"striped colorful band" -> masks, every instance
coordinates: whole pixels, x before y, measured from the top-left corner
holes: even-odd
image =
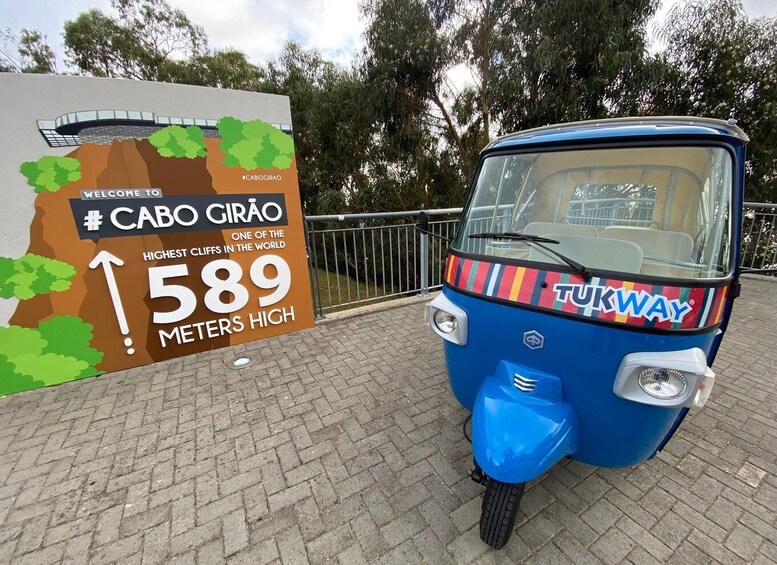
[[[471,259],[449,254],[447,259],[445,281],[449,286],[472,294],[598,320],[635,326],[668,329],[700,329],[714,326],[721,321],[729,287],[695,287],[664,285],[595,277],[587,283],[578,275]]]

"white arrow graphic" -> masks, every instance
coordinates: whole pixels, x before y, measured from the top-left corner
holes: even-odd
[[[103,250],[96,255],[89,265],[89,269],[95,269],[100,266],[103,267],[106,280],[116,315],[122,335],[127,335],[129,330],[123,306],[114,274],[112,265],[121,266],[125,263],[122,260],[109,252]]]

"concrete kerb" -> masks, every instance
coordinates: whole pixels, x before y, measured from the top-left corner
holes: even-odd
[[[331,313],[327,314],[325,318],[316,321],[316,325],[325,324],[349,318],[358,317],[377,312],[390,310],[409,305],[427,302],[439,294],[440,290],[432,293],[425,297],[418,296],[418,295],[386,301]]]

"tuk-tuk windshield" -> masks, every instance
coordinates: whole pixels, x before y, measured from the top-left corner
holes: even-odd
[[[732,167],[731,155],[721,147],[664,147],[556,151],[489,156],[484,160],[453,248],[470,254],[559,265],[566,263],[548,248],[590,269],[684,279],[704,279],[724,277],[730,270]],[[551,239],[559,243],[541,243],[496,237],[471,237],[482,233],[521,234]]]

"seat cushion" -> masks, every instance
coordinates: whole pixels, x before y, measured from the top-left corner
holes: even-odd
[[[666,231],[634,227],[605,227],[598,237],[609,239],[634,242],[641,247],[645,257],[655,257],[688,262],[692,260],[693,240],[690,235],[682,232]]]
[[[609,239],[568,235],[554,235],[553,237],[558,240],[559,244],[545,244],[550,248],[591,269],[600,269],[630,273],[640,273],[643,255],[641,248],[634,242]],[[556,264],[564,264],[561,260],[541,247],[535,245],[531,247],[528,260],[535,261],[550,262]]]
[[[598,231],[593,226],[546,222],[532,222],[527,225],[523,233],[530,235],[544,236],[563,235],[568,235],[590,237],[598,237]]]

